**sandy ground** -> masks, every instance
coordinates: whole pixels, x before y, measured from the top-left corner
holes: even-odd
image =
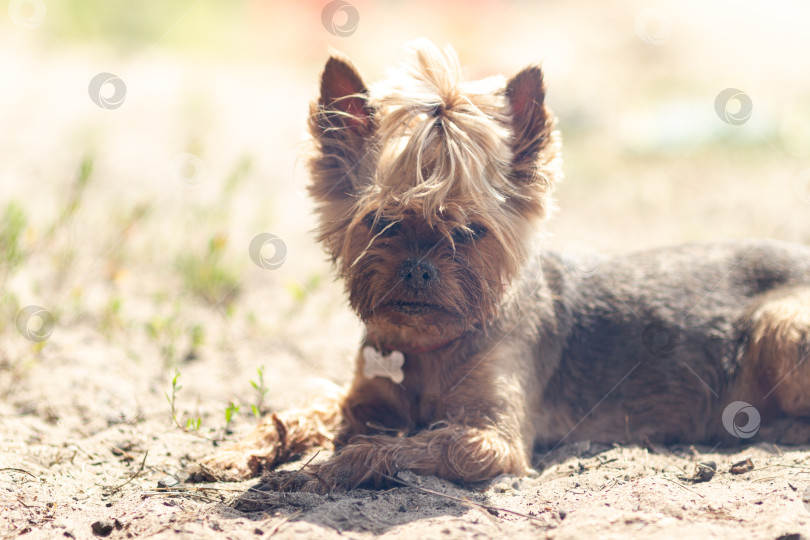
[[[536,457],[538,478],[500,478],[486,485],[460,486],[433,478],[407,477],[416,487],[319,495],[264,492],[254,482],[187,485],[182,470],[255,424],[252,405],[266,412],[302,404],[335,384],[346,384],[361,331],[310,232],[314,224],[304,187],[305,114],[329,45],[346,50],[373,79],[405,40],[418,34],[456,43],[472,74],[508,73],[544,57],[553,105],[566,141],[566,182],[557,190],[561,211],[551,226],[550,248],[615,251],[712,238],[760,236],[810,243],[810,110],[810,60],[803,22],[808,12],[788,10],[773,19],[732,2],[709,10],[696,1],[662,6],[673,26],[666,45],[647,43],[661,35],[633,31],[637,15],[648,6],[630,2],[608,9],[593,1],[576,8],[485,3],[478,10],[497,9],[497,17],[469,11],[453,28],[442,15],[391,30],[380,20],[400,17],[358,2],[363,21],[356,35],[343,41],[294,38],[295,28],[260,35],[279,51],[299,47],[300,57],[258,52],[246,59],[177,49],[148,49],[127,55],[96,45],[63,44],[45,24],[36,35],[5,21],[0,34],[0,73],[16,84],[0,85],[0,231],[10,231],[10,204],[25,216],[12,248],[0,241],[0,523],[0,536],[10,538],[176,538],[374,538],[792,538],[809,537],[810,448],[745,446],[733,449],[567,445]],[[719,89],[741,86],[753,97],[755,114],[743,127],[720,121],[712,105]],[[88,99],[88,80],[101,71],[111,71],[128,83],[125,103],[108,111]],[[275,233],[287,245],[287,259],[275,270],[260,269],[248,256],[248,245],[258,233]],[[55,318],[51,335],[41,343],[25,340],[16,324],[21,308],[41,305]],[[712,461],[716,472],[709,481],[694,482],[699,464]],[[483,48],[479,36],[486,27],[504,47]],[[751,459],[750,471],[731,474],[730,465]],[[176,424],[167,395],[178,372],[174,403]],[[307,31],[322,30],[317,14]],[[257,14],[263,25],[279,18]],[[297,470],[311,455],[286,467]]]

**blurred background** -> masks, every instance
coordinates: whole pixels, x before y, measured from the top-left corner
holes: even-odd
[[[312,206],[305,196],[308,104],[316,95],[319,75],[331,49],[346,53],[371,83],[402,59],[402,45],[417,36],[455,45],[470,78],[514,73],[530,63],[543,63],[550,105],[557,114],[564,142],[565,181],[557,188],[560,212],[550,225],[549,247],[610,252],[716,238],[761,236],[810,243],[810,4],[797,1],[619,1],[533,2],[508,0],[280,2],[265,0],[145,0],[4,0],[0,18],[0,343],[0,391],[20,410],[64,407],[68,401],[92,396],[84,422],[167,411],[161,395],[176,369],[181,371],[197,401],[186,404],[202,416],[230,401],[245,402],[258,365],[274,373],[267,402],[274,407],[300,397],[304,378],[315,375],[341,383],[349,379],[348,360],[362,332],[312,235]],[[251,260],[249,247],[258,234],[272,234],[280,240]],[[21,320],[21,309],[40,305],[42,316]]]

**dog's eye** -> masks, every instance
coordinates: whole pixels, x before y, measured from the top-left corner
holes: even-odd
[[[375,214],[373,212],[365,216],[364,223],[374,235],[379,234],[384,237],[392,237],[399,233],[400,223],[381,217],[375,220]]]
[[[464,243],[481,238],[486,234],[486,228],[479,224],[475,223],[471,223],[465,227],[456,228],[453,232],[453,239],[455,243]]]

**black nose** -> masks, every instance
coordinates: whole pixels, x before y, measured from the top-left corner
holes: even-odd
[[[418,292],[428,287],[436,281],[438,277],[438,272],[434,264],[426,260],[405,259],[402,263],[399,270],[399,274],[406,286],[411,289]]]

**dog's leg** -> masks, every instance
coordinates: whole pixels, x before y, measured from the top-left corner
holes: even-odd
[[[792,417],[810,416],[810,287],[775,292],[767,296],[750,311],[742,322],[748,337],[748,346],[741,363],[742,371],[740,385],[735,394],[744,400],[749,401],[766,413],[758,435],[760,439],[793,444],[810,442],[810,423],[797,418],[784,419],[785,415]]]
[[[530,470],[525,449],[520,441],[495,428],[474,428],[458,425],[447,425],[406,437],[395,437],[384,435],[363,435],[354,437],[347,446],[341,449],[328,461],[312,466],[307,475],[298,475],[298,481],[291,484],[284,477],[276,478],[270,477],[266,480],[277,489],[290,489],[306,491],[327,492],[333,489],[351,489],[360,485],[379,485],[389,483],[399,471],[409,470],[421,475],[434,475],[454,481],[475,482],[487,480],[502,474],[524,475]]]
[[[191,481],[235,481],[257,476],[297,457],[311,449],[319,447],[331,447],[334,434],[341,422],[341,400],[336,397],[321,399],[318,404],[309,407],[272,414],[270,418],[262,422],[243,440],[201,460],[198,467],[191,475]]]

